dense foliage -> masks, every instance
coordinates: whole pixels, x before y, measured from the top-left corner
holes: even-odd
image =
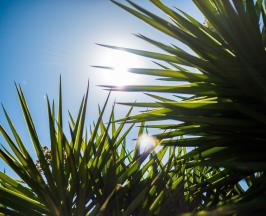
[[[11,134],[0,124],[0,131],[9,147],[9,149],[2,146],[0,150],[0,157],[20,178],[18,179],[0,171],[0,212],[6,215],[53,215],[57,216],[80,215],[174,215],[200,208],[209,204],[216,204],[216,200],[205,200],[205,196],[194,197],[187,189],[218,173],[220,169],[196,167],[190,171],[181,166],[177,166],[176,160],[186,153],[186,149],[182,147],[162,148],[155,150],[156,146],[140,153],[139,145],[142,139],[137,139],[135,148],[130,152],[126,137],[135,124],[126,126],[124,120],[118,124],[114,122],[114,106],[112,110],[107,125],[102,122],[109,95],[102,109],[99,109],[99,117],[88,133],[85,127],[86,110],[88,91],[82,100],[76,120],[69,113],[70,140],[63,130],[62,96],[60,83],[57,118],[55,116],[55,105],[47,99],[48,118],[51,144],[44,147],[38,137],[28,106],[21,88],[17,87],[20,103],[37,157],[37,162],[33,160],[33,155],[27,150],[29,146],[23,142],[5,108],[3,110],[10,128]],[[138,135],[139,138],[146,132],[142,122]],[[125,116],[127,119],[131,112],[132,107]]]
[[[235,0],[229,1],[213,0],[193,1],[206,19],[204,23],[199,22],[183,11],[171,9],[158,0],[150,0],[154,5],[167,14],[170,20],[166,20],[130,1],[126,1],[133,7],[127,6],[114,1],[114,3],[160,31],[188,46],[193,53],[188,52],[174,45],[169,45],[141,35],[136,36],[162,49],[166,54],[162,53],[103,45],[107,47],[123,50],[161,61],[158,67],[149,69],[137,68],[129,69],[133,73],[156,76],[160,77],[159,79],[167,82],[165,86],[128,86],[123,89],[127,91],[134,91],[168,93],[174,93],[177,99],[173,99],[149,94],[158,101],[151,103],[123,103],[127,105],[149,108],[149,111],[130,117],[130,122],[164,120],[177,120],[181,122],[167,125],[162,124],[150,126],[169,130],[156,136],[164,140],[160,143],[165,146],[176,146],[195,147],[189,153],[179,158],[176,162],[181,164],[185,163],[189,169],[195,166],[210,167],[222,167],[221,172],[198,185],[190,188],[191,193],[198,194],[212,190],[216,191],[217,200],[224,188],[235,188],[240,181],[247,184],[246,190],[240,189],[239,194],[235,196],[220,200],[219,205],[229,204],[221,212],[231,214],[236,211],[248,215],[252,213],[261,214],[265,211],[266,191],[266,177],[264,172],[266,168],[265,146],[266,142],[266,60],[266,33],[265,29],[266,17],[265,1],[259,0]],[[114,86],[106,86],[114,90],[122,90]],[[187,96],[181,98],[180,94]]]

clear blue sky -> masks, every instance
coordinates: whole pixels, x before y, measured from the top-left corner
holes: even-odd
[[[121,67],[154,67],[150,60],[131,56],[125,58],[123,54],[97,46],[95,43],[104,43],[142,49],[158,50],[133,36],[132,33],[140,33],[165,42],[180,44],[170,39],[146,24],[114,5],[108,0],[78,0],[74,1],[52,0],[0,0],[0,102],[5,105],[29,149],[32,150],[18,101],[14,85],[14,81],[22,85],[41,140],[45,146],[49,142],[46,106],[44,97],[47,93],[51,98],[57,98],[57,92],[59,75],[62,74],[65,111],[69,110],[75,114],[86,87],[87,80],[90,79],[90,91],[88,107],[88,124],[96,118],[97,104],[103,104],[107,93],[96,85],[100,84],[108,84],[114,81],[115,74],[109,71],[104,71],[89,67],[93,65],[121,66],[120,62],[124,62]],[[202,18],[190,0],[167,0],[163,1],[170,6],[176,6],[188,12],[197,18]],[[136,98],[146,100],[141,94],[125,93],[114,93],[110,102],[116,98],[117,101],[134,101]],[[134,83],[144,84],[150,84],[154,82],[151,78],[134,78]],[[141,5],[155,12],[161,13],[147,1],[139,1]],[[119,107],[116,112],[118,116],[125,113],[125,107]],[[0,111],[0,122],[6,126],[2,111]],[[4,145],[4,140],[0,137],[0,142]],[[131,81],[127,76],[122,79]],[[0,162],[0,170],[4,163]]]

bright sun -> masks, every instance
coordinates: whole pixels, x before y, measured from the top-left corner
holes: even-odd
[[[115,50],[111,50],[109,49],[103,56],[102,54],[101,62],[101,66],[104,66],[113,68],[113,70],[103,70],[101,75],[101,79],[102,83],[120,86],[134,84],[138,84],[138,80],[140,76],[128,72],[128,68],[139,67],[141,67],[141,63],[143,65],[142,60],[141,62],[140,57],[123,51]]]

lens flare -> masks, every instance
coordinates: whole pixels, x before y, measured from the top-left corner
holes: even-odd
[[[154,137],[147,134],[142,134],[138,139],[140,153],[149,152],[153,150],[157,145],[159,141]]]

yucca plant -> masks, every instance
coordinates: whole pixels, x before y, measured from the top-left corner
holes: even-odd
[[[112,215],[116,216],[123,215],[176,215],[208,205],[216,205],[221,196],[230,197],[237,195],[238,190],[225,190],[223,195],[216,196],[213,190],[195,197],[188,189],[194,185],[202,182],[219,173],[220,169],[212,168],[196,167],[187,171],[184,166],[180,166],[177,162],[181,156],[186,154],[186,149],[182,147],[163,148],[154,150],[155,146],[147,151],[139,152],[140,139],[137,139],[135,146],[131,152],[126,139],[134,124],[126,126],[124,121],[115,124],[114,110],[113,106],[109,119],[106,124],[102,121],[109,95],[102,109],[99,109],[99,117],[88,132],[85,128],[86,109],[88,97],[88,89],[82,100],[76,120],[69,112],[69,121],[70,137],[69,139],[63,129],[62,97],[61,82],[60,83],[57,118],[54,103],[47,98],[48,119],[50,131],[50,145],[44,146],[39,138],[23,92],[20,86],[16,86],[22,110],[37,157],[37,161],[33,160],[33,155],[27,150],[27,146],[15,128],[13,122],[3,106],[3,111],[10,128],[10,133],[0,124],[0,131],[9,148],[2,146],[0,150],[0,158],[16,173],[19,178],[11,177],[8,173],[0,172],[0,215],[45,215],[64,216],[71,215],[75,216],[90,215]],[[142,123],[137,137],[141,137],[145,130],[144,123]],[[131,107],[125,117],[126,120],[132,111]]]
[[[232,197],[223,197],[216,205],[206,208],[218,214],[230,214],[248,215],[252,213],[263,215],[266,211],[266,178],[265,174],[266,164],[265,150],[266,140],[266,46],[266,32],[265,28],[266,18],[265,0],[194,0],[193,2],[206,18],[204,23],[198,21],[188,14],[181,10],[171,9],[159,0],[150,0],[154,5],[167,14],[170,20],[162,18],[131,1],[127,1],[131,6],[112,1],[117,5],[167,35],[183,43],[189,47],[192,53],[182,49],[175,45],[166,44],[139,34],[138,37],[164,50],[168,54],[106,45],[101,45],[110,48],[114,48],[158,60],[160,68],[131,68],[130,72],[138,74],[157,76],[168,83],[164,86],[150,86],[146,85],[126,86],[121,90],[126,91],[134,91],[168,93],[174,94],[177,98],[162,97],[155,94],[147,94],[158,101],[151,103],[123,103],[126,105],[149,108],[149,111],[127,118],[128,122],[167,120],[176,120],[182,123],[174,123],[154,125],[149,126],[168,130],[157,135],[163,146],[178,146],[193,147],[191,151],[176,160],[177,164],[186,164],[187,169],[196,166],[222,168],[220,172],[200,184],[196,184],[188,190],[196,196],[210,190],[215,191],[219,196],[225,188],[235,189],[241,180],[243,182],[238,194]],[[104,86],[108,89],[120,91],[116,86]],[[186,84],[179,84],[180,80]],[[218,205],[223,207],[217,209]]]
[[[62,105],[61,81],[60,84],[58,114],[58,119],[55,118],[54,102],[51,106],[48,97],[47,99],[51,146],[47,147],[43,147],[39,139],[32,119],[23,93],[21,87],[16,87],[25,119],[38,159],[37,163],[35,163],[18,133],[5,109],[3,108],[5,115],[15,140],[14,141],[4,128],[0,125],[0,130],[12,152],[3,147],[0,151],[0,156],[15,173],[21,178],[22,182],[16,180],[1,171],[0,176],[0,197],[1,211],[9,215],[87,215],[90,211],[92,216],[99,212],[104,212],[110,199],[116,191],[119,191],[124,178],[128,176],[125,170],[130,162],[128,158],[129,154],[125,147],[125,140],[132,127],[131,125],[121,136],[121,132],[124,128],[125,123],[121,123],[117,129],[110,121],[114,116],[113,109],[107,126],[104,125],[102,118],[108,99],[108,97],[101,111],[99,109],[99,118],[90,131],[91,136],[88,138],[88,133],[84,134],[84,125],[86,113],[88,90],[81,103],[76,121],[69,113],[70,118],[69,123],[71,137],[69,140],[63,131]],[[111,136],[109,133],[109,126],[113,126]],[[124,173],[124,177],[120,176],[121,172]]]

